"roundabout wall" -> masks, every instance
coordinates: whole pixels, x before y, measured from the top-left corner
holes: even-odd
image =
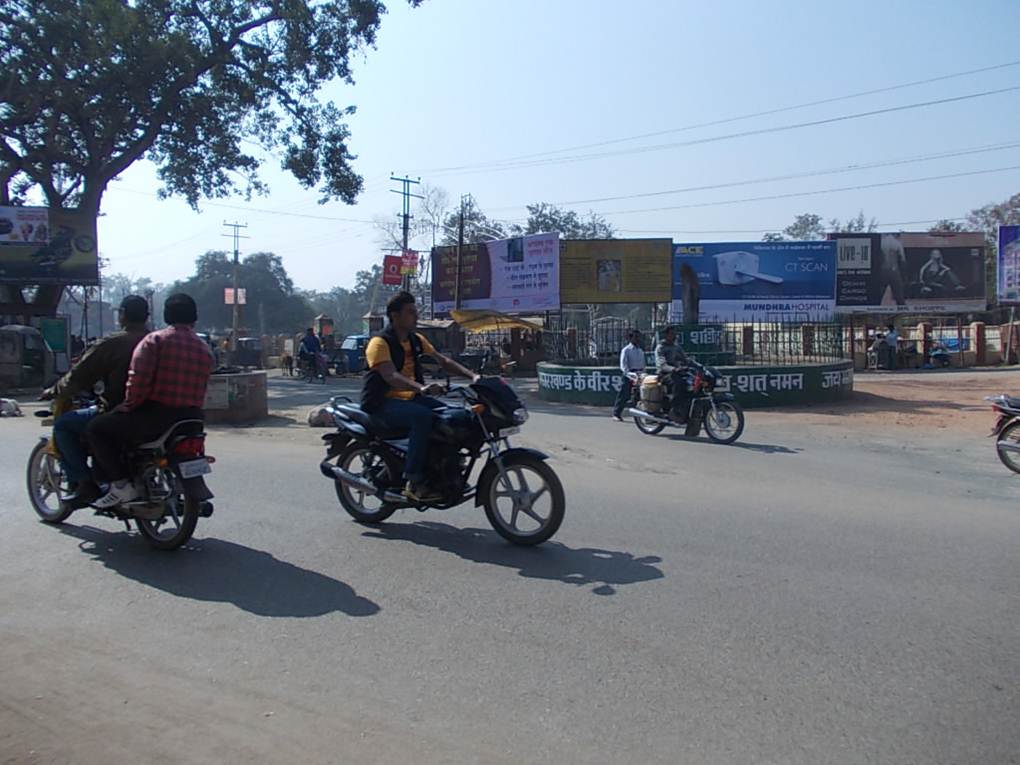
[[[723,378],[717,390],[727,390],[735,395],[741,405],[748,408],[817,403],[849,398],[853,389],[853,369],[850,359],[829,362],[788,366],[769,365],[759,366],[717,366]],[[541,399],[579,404],[611,406],[622,384],[623,374],[618,368],[606,366],[586,366],[572,362],[540,362],[538,366],[538,392]]]

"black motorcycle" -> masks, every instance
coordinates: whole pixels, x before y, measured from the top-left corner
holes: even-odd
[[[1020,473],[1020,399],[1003,394],[995,397],[986,397],[985,400],[990,401],[998,419],[988,437],[996,437],[996,449],[1000,460],[1004,466],[1016,473]]]
[[[710,439],[721,444],[731,444],[739,438],[744,428],[744,412],[731,393],[715,391],[721,374],[713,368],[692,362],[688,373],[679,377],[673,384],[687,386],[688,400],[682,411],[675,411],[674,402],[676,391],[667,389],[664,379],[656,375],[643,375],[636,385],[630,408],[627,413],[633,417],[636,426],[643,434],[656,435],[667,427],[683,427],[687,437],[698,437],[703,426]]]
[[[134,520],[138,530],[152,547],[173,551],[190,540],[200,517],[210,517],[213,511],[212,495],[203,477],[210,472],[213,458],[205,455],[205,435],[202,420],[184,420],[176,423],[158,438],[130,449],[126,455],[131,478],[141,489],[141,496],[120,506],[108,509],[96,509],[96,514],[121,521],[128,525]],[[45,523],[58,524],[66,520],[74,511],[67,501],[71,488],[52,437],[42,437],[30,452],[27,470],[27,488],[33,509]],[[56,401],[54,411],[38,411],[37,416],[44,417],[43,426],[52,425],[52,418],[67,408]]]
[[[358,522],[368,524],[384,522],[400,508],[447,509],[473,499],[476,506],[482,505],[492,528],[511,543],[534,546],[551,538],[561,525],[565,510],[565,495],[559,478],[547,463],[548,455],[530,448],[512,447],[509,440],[528,418],[528,411],[512,389],[499,379],[483,379],[472,385],[450,389],[447,396],[461,400],[436,411],[426,470],[431,484],[443,498],[432,504],[416,503],[401,493],[404,485],[402,477],[408,443],[405,432],[394,430],[343,397],[335,397],[328,408],[337,423],[337,431],[323,436],[328,453],[319,467],[324,476],[335,481],[336,494],[342,507]],[[483,463],[475,484],[470,484],[474,466]]]

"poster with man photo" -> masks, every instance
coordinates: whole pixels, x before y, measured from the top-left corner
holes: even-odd
[[[909,310],[936,313],[984,310],[986,306],[985,265],[985,242],[982,233],[946,233],[831,234],[837,245],[836,309],[838,313],[897,313]]]

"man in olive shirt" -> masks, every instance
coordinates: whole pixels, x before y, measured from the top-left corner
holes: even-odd
[[[103,381],[103,391],[98,405],[68,412],[54,422],[54,438],[70,483],[75,491],[67,501],[77,509],[87,506],[99,496],[100,492],[89,471],[83,439],[88,423],[101,411],[110,411],[124,400],[130,362],[135,347],[146,334],[149,311],[147,300],[139,296],[131,295],[124,298],[118,310],[122,331],[105,338],[90,347],[74,367],[52,387],[43,392],[41,399],[46,400],[58,397],[70,397],[82,392],[91,391],[98,382]]]

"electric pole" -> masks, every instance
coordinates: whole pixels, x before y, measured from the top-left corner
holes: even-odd
[[[460,309],[461,305],[461,282],[462,260],[462,250],[464,242],[465,214],[466,203],[470,198],[470,194],[460,196],[461,200],[459,213],[458,234],[458,240],[456,254],[455,298],[455,309]]]
[[[232,328],[230,348],[229,363],[232,364],[236,361],[239,324],[239,238],[250,238],[239,234],[241,228],[247,229],[247,224],[231,223],[224,221],[224,227],[233,228],[232,234],[223,234],[223,236],[230,236],[233,240],[233,273]]]
[[[409,225],[411,217],[410,210],[411,198],[425,199],[422,195],[411,193],[411,185],[420,185],[420,177],[414,181],[408,177],[400,178],[391,175],[390,180],[402,184],[401,190],[391,189],[392,193],[401,194],[403,203],[401,216],[402,220],[402,262],[408,251],[409,237]],[[404,274],[402,278],[402,288],[406,290],[410,288],[410,275]]]

